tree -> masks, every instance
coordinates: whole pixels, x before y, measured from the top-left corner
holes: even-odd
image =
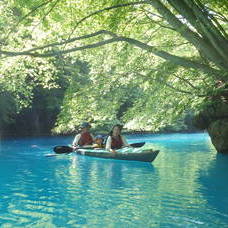
[[[166,0],[126,1],[122,0],[100,1],[99,4],[92,1],[78,1],[77,5],[64,1],[45,1],[36,5],[28,0],[25,5],[21,6],[22,2],[18,0],[13,4],[14,21],[18,27],[16,31],[6,27],[9,31],[1,39],[5,44],[11,44],[11,49],[7,45],[0,50],[0,54],[5,57],[20,56],[43,57],[41,58],[56,56],[62,54],[69,54],[74,55],[79,51],[85,51],[77,55],[84,59],[91,61],[92,66],[99,66],[100,58],[94,60],[94,56],[101,54],[112,60],[103,68],[108,68],[112,65],[116,65],[115,74],[111,79],[124,78],[129,86],[140,84],[140,88],[145,91],[139,102],[136,101],[126,114],[124,118],[128,119],[134,117],[140,121],[146,118],[152,107],[157,109],[151,113],[159,113],[161,118],[150,118],[150,124],[157,122],[164,124],[162,120],[177,116],[190,105],[195,108],[202,109],[202,114],[207,106],[215,106],[217,110],[226,110],[227,102],[228,52],[227,20],[226,16],[228,9],[226,1],[190,0]],[[215,133],[218,129],[217,121],[223,122],[218,125],[228,126],[227,113],[221,117],[221,112],[217,111],[216,117],[213,112],[209,114],[207,124],[203,127],[208,129],[214,144],[218,151],[228,152],[228,145],[223,140],[227,135],[226,130],[221,130],[225,133],[215,137]],[[31,33],[31,28],[37,20],[38,24],[33,30],[45,31],[50,30],[41,37],[35,33]],[[145,59],[140,70],[137,62],[140,58]],[[146,115],[141,114],[142,101],[144,101]],[[123,63],[127,66],[130,60],[131,64],[123,72]],[[23,34],[28,36],[12,36],[12,34]],[[64,29],[55,32],[61,25]],[[167,70],[172,70],[172,75],[167,74]],[[112,57],[115,56],[119,61],[115,62]],[[173,98],[171,91],[176,92]],[[189,96],[194,100],[189,102]],[[116,51],[121,57],[117,58]],[[167,109],[165,114],[160,113]],[[55,29],[50,29],[51,24]],[[68,14],[68,20],[64,20]],[[135,82],[129,81],[134,78]],[[162,61],[154,55],[163,59]],[[130,47],[125,45],[130,43]]]

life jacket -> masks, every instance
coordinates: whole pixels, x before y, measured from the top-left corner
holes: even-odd
[[[79,146],[90,145],[93,143],[93,139],[90,133],[89,132],[85,132],[83,133],[82,133],[78,143]]]
[[[111,149],[119,149],[123,146],[123,142],[121,136],[116,137],[118,138],[114,137],[116,138],[112,137],[111,136],[112,140],[111,145]]]

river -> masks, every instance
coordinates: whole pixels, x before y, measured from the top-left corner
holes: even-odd
[[[144,141],[148,144],[152,144],[155,149],[159,149],[160,153],[152,164],[148,163],[105,159],[73,155],[61,155],[54,157],[45,157],[45,154],[50,153],[55,145],[66,145],[72,142],[73,137],[47,137],[0,140],[0,227],[141,227],[204,227],[217,228],[228,227],[228,156],[217,154],[206,133],[196,133],[194,134],[160,134],[154,135],[150,134],[126,135],[128,142],[140,142]]]

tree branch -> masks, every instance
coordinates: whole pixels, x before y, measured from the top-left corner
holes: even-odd
[[[217,15],[217,19],[218,18],[224,22],[228,23],[226,22],[228,22],[228,18],[225,17],[227,16],[225,16],[219,12],[207,6],[204,7],[209,11],[213,12],[215,15],[216,17]]]
[[[36,51],[41,50],[52,47],[64,45],[71,43],[75,42],[74,41],[86,39],[94,37],[100,35],[105,34],[110,35],[114,37],[113,33],[111,33],[108,31],[104,30],[100,30],[100,31],[85,35],[77,37],[76,37],[60,42],[53,43],[46,45],[35,48],[33,48],[26,51],[28,52],[32,52]]]
[[[64,41],[66,42],[56,43],[51,44],[41,47],[39,47],[25,51],[19,52],[13,52],[0,50],[0,54],[8,56],[13,56],[26,55],[36,57],[48,57],[55,56],[61,54],[65,54],[77,51],[103,46],[110,43],[119,42],[123,41],[138,47],[142,49],[152,53],[162,58],[172,62],[179,65],[189,68],[199,69],[208,74],[212,75],[216,79],[221,79],[221,72],[204,64],[199,63],[186,58],[173,55],[166,52],[158,49],[155,47],[134,39],[122,36],[118,36],[110,31],[103,30],[83,36],[74,38],[70,40]],[[91,44],[86,45],[78,47],[71,48],[66,50],[57,50],[59,51],[52,50],[45,53],[39,53],[34,51],[40,50],[44,50],[46,48],[64,44],[69,43],[74,41],[88,38],[96,36],[103,34],[109,34],[112,38]]]
[[[173,55],[161,50],[159,50],[153,46],[143,43],[140,41],[130,38],[125,37],[121,37],[121,41],[125,41],[136,46],[140,48],[148,51],[162,58],[172,62],[178,65],[180,65],[189,68],[200,69],[204,72],[208,74],[214,74],[214,77],[215,75],[217,79],[221,76],[219,71],[204,64],[199,63],[188,59],[186,58]]]
[[[165,81],[159,78],[149,78],[152,80],[160,83],[161,84],[166,86],[177,92],[187,94],[196,96],[200,97],[204,97],[207,95],[200,94],[196,94],[192,92],[185,90],[177,88]],[[146,76],[140,73],[137,73],[137,74],[142,76],[144,77]],[[154,73],[154,70],[153,71]]]
[[[16,23],[6,36],[5,40],[6,39],[7,39],[13,30],[24,20],[29,16],[39,9],[40,8],[41,8],[49,3],[50,3],[54,0],[48,0],[46,1],[41,4],[37,6],[24,16],[17,22],[19,23]]]
[[[191,83],[190,81],[184,78],[180,77],[175,74],[173,74],[174,76],[175,77],[181,80],[185,83],[187,84],[194,89],[199,90],[199,88],[198,88]]]
[[[105,11],[107,11],[118,8],[122,7],[131,6],[143,4],[149,4],[149,1],[148,0],[146,1],[141,1],[128,3],[115,5],[108,7],[95,11],[88,15],[83,18],[77,22],[68,38],[69,39],[74,32],[78,25],[82,23],[84,21],[93,16],[101,13]]]
[[[13,52],[0,50],[0,54],[8,56],[20,56],[25,55],[35,57],[50,57],[62,54],[65,54],[77,51],[94,48],[101,46],[103,46],[107,44],[115,42],[120,41],[120,38],[113,38],[91,44],[82,46],[80,47],[71,48],[66,50],[57,50],[47,51],[47,52],[42,54],[37,52],[32,52],[33,49],[27,50],[28,51],[17,52]],[[50,44],[49,47],[53,47],[55,45]],[[36,50],[38,49],[42,49],[40,48],[36,48]]]
[[[168,87],[176,91],[177,92],[183,93],[186,94],[193,95],[199,97],[206,97],[206,95],[200,94],[196,94],[192,92],[187,91],[182,89],[177,88],[170,84],[160,79],[158,79],[158,83],[159,81],[162,85],[163,84]]]
[[[151,21],[156,24],[157,24],[161,27],[172,30],[173,31],[175,31],[175,29],[169,26],[164,26],[166,25],[161,24],[161,22],[159,22],[155,20],[154,20],[145,12],[144,11],[145,16]]]
[[[174,28],[166,25],[161,24],[161,22],[159,21],[154,20],[147,14],[151,14],[149,15],[157,17],[163,20],[165,19],[161,16],[150,11],[146,9],[144,9],[142,10],[145,15],[148,19],[156,24],[160,25],[160,26],[168,29],[175,30]]]
[[[221,32],[215,25],[213,22],[213,18],[211,14],[206,10],[204,6],[199,0],[195,0],[196,4],[194,1],[184,0],[182,3],[183,5],[184,1],[189,8],[191,9],[186,12],[192,12],[194,16],[195,15],[196,20],[192,21],[190,17],[192,16],[187,17],[190,22],[195,24],[195,28],[196,27],[198,32],[209,40],[214,49],[215,50],[220,54],[221,58],[222,59],[224,59],[225,63],[228,59],[228,54],[223,50],[228,48],[227,40],[223,37],[223,36]],[[176,2],[178,6],[180,2]],[[188,13],[186,15],[188,16]]]
[[[56,2],[54,2],[54,3],[48,11],[49,12],[45,13],[45,15],[41,18],[39,23],[33,27],[33,31],[42,21],[44,21],[45,18],[49,15],[52,10],[53,12],[53,10],[55,7],[61,0],[56,0]]]
[[[185,24],[174,15],[160,0],[154,1],[155,0],[150,0],[150,4],[167,20],[169,24],[173,26],[181,35],[195,46],[198,50],[202,50],[203,54],[204,52],[210,61],[211,61],[221,68],[227,70],[228,66],[227,62],[225,61],[221,61],[221,56],[211,45],[206,39],[200,37],[197,33],[193,31]],[[170,0],[171,3],[174,0]],[[177,1],[177,3],[180,3],[180,1]]]

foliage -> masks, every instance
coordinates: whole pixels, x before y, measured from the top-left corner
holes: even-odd
[[[0,128],[3,129],[5,125],[11,123],[13,121],[12,114],[13,113],[14,113],[16,108],[15,105],[14,101],[10,95],[9,93],[5,92],[1,92],[0,97],[0,108],[1,106],[0,113]]]
[[[94,1],[38,0],[17,1],[2,1],[0,7],[1,18],[0,23],[3,32],[0,37],[3,46],[0,50],[0,54],[4,57],[0,61],[1,72],[0,85],[13,96],[17,109],[28,106],[33,98],[33,91],[37,84],[49,88],[54,88],[60,86],[67,88],[55,130],[57,133],[74,131],[80,122],[86,120],[93,122],[96,127],[108,126],[118,121],[125,123],[129,129],[144,129],[157,131],[177,121],[187,110],[199,110],[216,94],[224,93],[227,89],[228,56],[226,50],[228,46],[227,8],[226,1],[206,0],[187,0],[147,1],[135,2],[131,0]],[[66,84],[58,84],[60,76],[64,79]]]

